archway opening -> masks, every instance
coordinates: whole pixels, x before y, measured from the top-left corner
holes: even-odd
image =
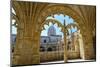
[[[62,35],[63,35],[61,31],[61,27],[58,27],[58,25],[55,21],[51,20],[51,21],[46,22],[48,21],[45,22],[49,24],[47,25],[48,24],[44,24],[44,26],[42,28],[40,39],[40,62],[47,62],[61,60],[64,58],[60,55],[62,55],[60,51],[62,50],[62,43],[61,45],[62,41],[61,43],[62,39]],[[44,49],[44,51],[41,51],[41,49]],[[43,48],[41,48],[42,45]]]
[[[47,28],[46,25],[50,25],[50,23],[54,25],[57,24],[58,27],[62,27],[61,28],[62,35],[61,33],[62,36],[61,39],[62,37],[61,41],[60,45],[61,44],[59,48],[60,48],[62,49],[58,51],[60,55],[60,57],[58,58],[62,57],[61,58],[60,60],[64,60],[63,55],[64,57],[64,46],[65,48],[64,43],[64,33],[66,34],[66,43],[67,41],[66,46],[67,44],[66,48],[67,48],[66,52],[68,53],[67,56],[68,59],[81,59],[82,58],[80,54],[81,54],[80,51],[81,53],[80,48],[81,50],[80,45],[81,44],[82,44],[82,42],[80,43],[79,39],[80,41],[80,30],[78,25],[74,20],[74,19],[67,15],[61,14],[55,14],[51,16],[48,16],[43,24],[44,25],[41,25],[43,29],[46,29]],[[46,37],[47,35],[47,34],[48,33],[44,32],[44,30],[42,30],[41,35],[41,36],[45,33]],[[48,35],[51,35],[55,34],[55,32],[51,33],[53,32],[49,32]],[[44,41],[45,43],[48,42],[46,39]],[[66,32],[64,32],[64,28],[65,27],[66,29],[65,28]],[[56,62],[58,60],[59,62],[59,59],[57,59],[56,58]],[[49,54],[49,55],[53,55],[53,53]],[[48,53],[46,53],[45,56],[48,56],[46,54]],[[52,50],[53,52],[53,48],[52,46]],[[49,48],[51,48],[50,45]],[[56,52],[55,52],[56,54],[58,53]],[[53,58],[51,56],[49,57]],[[57,33],[59,34],[58,31]],[[46,61],[49,59],[45,60]],[[82,41],[82,37],[81,40]],[[64,25],[65,23],[65,26]],[[41,46],[41,43],[40,44]],[[40,58],[41,60],[41,57]],[[54,62],[54,59],[53,60]]]

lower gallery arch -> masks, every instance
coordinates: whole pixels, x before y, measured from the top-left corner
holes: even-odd
[[[83,49],[83,40],[82,40],[82,37],[80,32],[80,29],[77,23],[69,24],[67,25],[67,29],[66,30],[68,30],[68,28],[71,28],[71,26],[74,26],[75,27],[76,26],[79,29],[75,32],[77,34],[77,36],[75,35],[77,38],[75,38],[76,40],[74,44],[75,47],[74,47],[75,49],[74,50],[68,50],[68,47],[67,49],[66,52],[68,52],[68,56],[67,56],[68,59],[83,59],[84,58],[84,55],[83,55],[84,54],[82,49]],[[59,57],[59,59],[57,59],[56,55],[55,56],[53,56],[54,54],[53,52],[50,53],[49,51],[49,54],[46,53],[46,52],[41,52],[41,54],[40,54],[40,59],[43,62],[43,60],[47,62],[47,61],[49,61],[51,60],[54,61],[54,58],[57,61],[57,60],[64,60],[63,56],[64,56],[63,50],[64,48],[62,48],[62,50],[59,51],[59,53],[55,52],[55,54],[58,54],[59,55],[60,54],[61,56],[58,56]],[[58,24],[58,27],[61,27],[62,28],[62,31],[63,31],[63,28],[64,26],[61,24],[62,23],[55,19],[47,19],[47,20],[45,20],[45,23],[41,24],[40,28],[41,30],[46,29],[43,27],[46,24],[49,25],[49,22],[52,22],[53,24],[57,23]],[[46,58],[46,57],[51,57],[51,58]],[[41,57],[45,56],[44,58]],[[68,46],[68,43],[67,43],[67,46]],[[62,47],[61,45],[60,47]],[[77,38],[79,38],[77,39]],[[78,41],[76,42],[76,41]],[[48,49],[47,50],[48,51]],[[43,54],[43,53],[45,53]],[[48,55],[50,55],[48,56]],[[60,59],[60,58],[62,58]],[[42,28],[42,29],[41,28]],[[63,32],[64,33],[64,32]],[[71,47],[72,48],[72,47]],[[50,49],[51,50],[51,49]],[[52,56],[51,55],[52,55]],[[45,60],[44,60],[45,59]]]
[[[44,24],[45,22],[45,18],[49,16],[52,16],[52,18],[54,14],[62,14],[70,16],[77,22],[79,26],[81,26],[80,30],[81,30],[80,34],[83,30],[82,29],[83,26],[82,25],[84,22],[83,18],[75,11],[71,8],[68,6],[64,7],[66,6],[61,5],[57,6],[59,5],[53,5],[52,7],[50,6],[51,7],[47,6],[47,8],[46,8],[42,11],[41,12],[41,13],[38,18],[40,19],[37,19],[39,24]],[[82,55],[80,55],[82,59],[85,59],[85,55],[84,52],[86,51],[84,51],[84,46],[83,46],[85,44],[81,44],[82,46],[79,48],[82,49],[83,49],[83,50],[81,50],[80,54]],[[42,25],[38,26],[41,27],[41,26]],[[82,43],[82,42],[81,41],[81,43]]]

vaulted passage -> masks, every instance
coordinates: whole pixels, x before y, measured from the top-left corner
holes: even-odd
[[[11,13],[12,21],[12,32],[11,37],[12,35],[12,61],[13,65],[19,65],[36,64],[40,64],[44,62],[54,61],[58,61],[69,62],[69,60],[75,60],[80,59],[85,61],[86,60],[96,60],[96,39],[96,33],[95,35],[96,29],[96,8],[95,6],[79,5],[60,4],[52,3],[44,3],[32,2],[16,1],[12,1],[12,9]]]

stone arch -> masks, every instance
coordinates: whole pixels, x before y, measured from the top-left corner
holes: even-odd
[[[53,24],[57,23],[59,28],[60,26],[62,29],[61,31],[63,32],[63,25],[60,23],[61,22],[55,19],[48,19],[44,21],[45,22],[41,24],[40,28],[40,32],[45,29],[44,28],[43,26],[44,24],[49,25],[49,22],[52,22]],[[70,23],[72,24],[68,24],[66,27],[67,29],[66,29],[68,33],[68,29],[71,28],[71,26],[75,27],[75,25],[78,29],[79,31],[80,28],[78,24],[76,23]]]
[[[57,23],[59,28],[60,26],[62,29],[63,26],[58,20],[54,19],[47,19],[49,20],[45,20],[43,24],[41,24],[40,29],[40,31],[44,29],[43,26],[44,24],[49,25],[49,22],[52,22],[53,24]]]
[[[48,19],[43,22],[45,23],[42,23],[40,29],[43,30],[45,28],[41,29],[41,27],[45,24],[49,25],[49,22],[52,22],[53,24],[57,23],[59,28],[60,27],[61,27],[63,32],[63,26],[58,20],[54,19]],[[75,23],[68,24],[66,27],[67,29],[66,29],[68,33],[68,29],[71,28],[71,26],[75,27],[76,25],[78,32],[80,29],[79,25],[75,22]],[[84,55],[83,51],[80,51],[80,57],[83,58],[84,58],[84,56],[83,53]],[[78,48],[80,49],[83,49],[83,45],[82,43],[82,47]],[[81,56],[81,54],[82,54],[82,55]]]
[[[44,24],[47,17],[49,16],[53,16],[53,14],[62,14],[70,16],[76,21],[74,22],[78,22],[73,25],[79,27],[77,28],[81,30],[80,33],[82,33],[83,36],[84,34],[83,35],[84,26],[81,25],[83,25],[85,21],[83,17],[82,19],[82,16],[81,16],[74,10],[68,6],[64,5],[51,5],[53,6],[48,6],[42,10],[39,16],[37,17],[40,19],[37,19],[38,24],[40,24],[39,28],[40,26],[40,28],[37,30],[42,29],[41,26],[42,28],[41,24]],[[84,54],[84,50],[80,53]],[[81,48],[84,49],[84,46]],[[84,55],[82,58],[84,59]],[[69,26],[71,26],[70,24]],[[82,43],[82,45],[83,45],[83,44]]]
[[[38,16],[39,20],[38,18],[37,21],[39,24],[44,23],[46,22],[44,22],[45,20],[48,16],[52,16],[54,14],[62,14],[70,16],[78,23],[76,24],[80,24],[78,25],[81,26],[81,31],[82,30],[82,26],[81,25],[83,24],[85,22],[83,18],[75,11],[71,8],[65,5],[64,6],[62,5],[51,5],[53,6],[49,6],[45,8],[41,11],[40,16]]]

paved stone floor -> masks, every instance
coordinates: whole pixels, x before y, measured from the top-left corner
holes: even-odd
[[[79,59],[76,59],[72,60],[68,60],[67,64],[68,63],[75,63],[78,62],[76,63],[85,62],[93,62],[95,60],[87,60]],[[63,61],[52,61],[54,62],[50,62],[40,63],[40,65],[44,65],[57,64],[63,64],[65,62]],[[27,67],[34,67],[34,65],[30,65],[28,66],[24,66]],[[22,67],[23,67],[23,66],[22,65]]]
[[[93,60],[87,60],[79,59],[76,59],[72,60],[68,60],[68,63],[71,63],[74,62],[72,63],[77,62],[84,62],[95,61]],[[52,64],[60,63],[64,63],[64,61],[52,61],[54,62],[50,62],[40,63],[43,64],[51,64],[54,63]]]

